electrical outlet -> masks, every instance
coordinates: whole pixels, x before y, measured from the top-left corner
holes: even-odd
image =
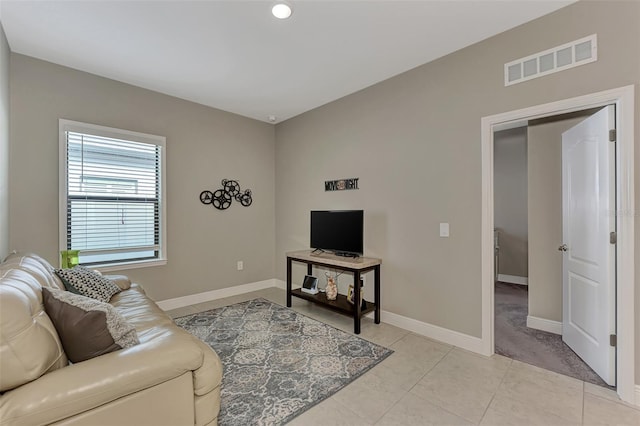
[[[243,265],[243,261],[238,261],[237,264],[237,269],[238,271],[242,271],[244,266]]]

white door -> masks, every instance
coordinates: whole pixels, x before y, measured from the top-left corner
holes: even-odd
[[[563,245],[559,248],[563,251],[563,339],[608,385],[615,385],[615,347],[610,345],[610,335],[615,334],[615,245],[610,242],[610,233],[615,231],[615,144],[609,141],[609,131],[615,128],[614,106],[608,106],[562,134],[563,194]]]

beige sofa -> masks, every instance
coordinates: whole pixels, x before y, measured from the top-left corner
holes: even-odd
[[[53,324],[43,309],[42,286],[65,289],[50,264],[38,256],[12,254],[0,266],[0,424],[5,425],[196,425],[216,425],[219,410],[222,368],[219,358],[212,349],[177,326],[144,292],[142,287],[121,276],[115,278],[116,283],[124,290],[112,297],[109,303],[130,323],[135,326],[140,343],[133,347],[109,353],[75,364],[69,364]]]

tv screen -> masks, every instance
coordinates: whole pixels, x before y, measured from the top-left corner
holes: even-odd
[[[311,211],[310,246],[314,249],[319,249],[327,251],[331,251],[338,255],[359,255],[363,254],[363,242],[364,214],[363,210],[346,210],[336,211]]]

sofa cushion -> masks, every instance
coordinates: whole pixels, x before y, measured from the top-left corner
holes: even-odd
[[[114,282],[122,290],[126,290],[130,288],[132,283],[128,276],[121,275],[102,275],[106,278]]]
[[[71,269],[56,269],[55,272],[62,280],[67,290],[73,293],[79,294],[104,302],[109,302],[112,296],[123,290],[112,281],[97,273],[85,267],[79,265]]]
[[[45,309],[56,329],[68,358],[75,363],[83,361],[103,354],[130,347],[139,343],[135,329],[132,325],[128,324],[116,310],[109,304],[87,297],[60,290],[43,288],[43,297]]]

